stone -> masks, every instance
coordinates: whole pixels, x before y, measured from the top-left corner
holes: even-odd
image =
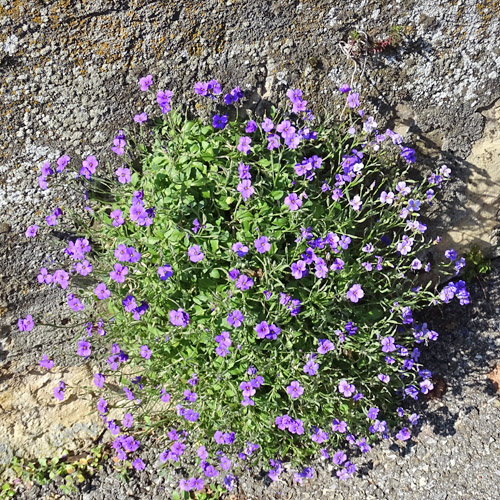
[[[463,208],[465,215],[449,231],[442,235],[441,248],[454,248],[460,255],[472,249],[473,245],[478,247],[487,257],[494,257],[499,255],[498,238],[495,233],[500,224],[500,98],[487,109],[482,111],[485,121],[483,136],[474,144],[471,154],[465,159],[470,171],[466,191],[466,201]]]
[[[55,367],[50,371],[37,367],[17,372],[15,363],[11,362],[8,366],[4,365],[0,382],[0,444],[0,465],[8,463],[14,454],[28,459],[53,456],[65,450],[72,451],[89,449],[105,428],[96,412],[92,412],[92,407],[88,399],[77,398],[73,387],[91,386],[93,375],[88,365],[76,366],[62,369]],[[60,402],[53,397],[53,388],[63,379],[67,387],[64,401]]]

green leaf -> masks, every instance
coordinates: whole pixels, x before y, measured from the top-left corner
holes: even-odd
[[[278,191],[273,191],[272,190],[271,195],[274,200],[280,200],[283,196],[284,192],[280,190]]]
[[[211,273],[210,271],[210,276],[215,279],[216,279],[220,278],[220,274],[218,270],[216,269],[212,269]]]
[[[218,248],[219,248],[219,244],[217,240],[213,239],[210,242],[211,248],[213,253],[217,252]]]

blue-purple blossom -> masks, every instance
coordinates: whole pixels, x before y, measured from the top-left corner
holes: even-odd
[[[29,332],[30,331],[34,328],[34,323],[33,319],[31,315],[27,315],[26,318],[22,318],[18,319],[18,328],[21,332],[25,331]]]
[[[189,322],[189,314],[182,309],[177,309],[179,310],[171,310],[169,313],[169,319],[171,324],[175,326],[179,326],[183,327],[183,328],[187,326]]]
[[[161,280],[164,281],[173,276],[173,271],[172,267],[168,264],[166,264],[166,265],[158,267],[157,272]]]
[[[227,321],[227,323],[235,328],[238,328],[242,323],[244,319],[244,317],[240,310],[234,310],[228,314]]]
[[[249,249],[249,248],[242,243],[241,242],[237,242],[232,245],[232,249],[239,257],[243,257],[248,253]]]
[[[228,122],[228,116],[226,115],[214,115],[212,122],[212,126],[217,129],[223,130],[227,124]]]
[[[286,390],[292,399],[296,399],[300,397],[304,392],[304,388],[300,386],[299,382],[297,381],[292,381],[289,386],[287,386]]]
[[[257,251],[258,252],[262,254],[267,252],[270,250],[271,246],[266,236],[261,236],[261,237],[257,239],[254,241],[254,245]]]
[[[349,300],[354,303],[357,303],[360,299],[364,297],[364,292],[360,284],[355,284],[351,286],[346,295]]]
[[[291,193],[285,198],[284,203],[290,210],[291,211],[295,211],[299,209],[302,205],[302,201],[296,193]]]
[[[189,260],[194,263],[196,263],[204,259],[204,254],[201,250],[201,249],[198,245],[194,245],[190,247],[189,246],[188,252]]]
[[[247,154],[250,152],[251,148],[250,144],[252,143],[252,139],[250,137],[244,136],[245,137],[240,137],[238,142],[237,149],[239,151],[245,154]]]
[[[356,391],[354,384],[350,384],[344,379],[339,382],[338,387],[338,391],[346,397],[351,397]]]

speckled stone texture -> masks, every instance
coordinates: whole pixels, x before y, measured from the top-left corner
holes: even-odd
[[[55,290],[37,291],[36,274],[45,259],[53,257],[57,240],[68,238],[63,232],[49,232],[43,218],[57,206],[78,206],[80,199],[60,186],[41,192],[35,182],[43,159],[54,160],[63,153],[79,159],[91,153],[99,157],[103,169],[117,166],[109,148],[117,129],[130,127],[133,114],[154,108],[138,90],[137,79],[149,72],[161,86],[175,90],[175,101],[193,110],[201,107],[191,88],[195,81],[216,77],[227,90],[238,84],[247,91],[251,107],[259,113],[270,103],[284,103],[287,88],[300,87],[317,112],[339,110],[338,84],[351,81],[379,122],[403,128],[406,142],[417,146],[422,163],[447,162],[456,176],[431,217],[433,232],[441,232],[466,216],[467,184],[473,166],[465,161],[484,132],[484,114],[500,97],[500,49],[498,43],[500,4],[497,0],[305,1],[234,1],[176,2],[169,0],[87,0],[0,0],[0,246],[0,380],[7,391],[10,375],[34,368],[43,353],[56,356],[61,365],[72,361],[75,332],[45,327],[27,334],[17,332],[17,317],[30,313],[50,324],[66,320],[65,296]],[[457,323],[434,347],[437,358],[429,358],[451,387],[442,400],[429,402],[417,442],[401,452],[386,442],[366,457],[361,477],[346,485],[331,478],[326,468],[319,469],[319,478],[299,488],[282,482],[267,488],[261,479],[249,475],[241,479],[240,498],[319,498],[499,499],[498,398],[489,390],[483,375],[499,357],[498,340],[498,296],[491,298],[498,281],[498,271],[493,285],[478,285],[476,306],[450,313]],[[125,487],[107,470],[77,498],[168,498],[169,483],[150,471],[135,476],[131,484]],[[353,29],[365,31],[374,41],[388,38],[394,25],[402,26],[403,36],[395,49],[360,59],[357,66],[343,55],[339,47]],[[44,229],[36,244],[24,238],[25,227],[36,222]],[[2,442],[0,454],[21,453]],[[42,498],[51,488],[25,494],[31,498]],[[488,294],[483,300],[480,287]]]

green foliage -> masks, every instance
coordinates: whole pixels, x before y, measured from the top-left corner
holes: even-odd
[[[465,274],[465,278],[468,280],[478,277],[478,276],[486,274],[491,271],[491,260],[485,257],[483,252],[481,250],[477,245],[473,245],[470,251],[465,255],[465,259],[467,264]]]
[[[23,458],[14,457],[9,464],[0,468],[0,477],[3,483],[0,492],[0,500],[14,497],[16,493],[33,483],[43,485],[54,481],[58,482],[61,492],[69,495],[77,491],[76,485],[80,483],[100,469],[102,462],[109,458],[109,454],[100,444],[89,453],[81,456],[68,456],[69,452],[65,450],[51,458],[40,458],[35,461],[28,461]]]
[[[93,265],[97,275],[105,277],[116,261],[116,245],[132,246],[142,255],[139,263],[127,263],[130,270],[124,284],[108,283],[113,295],[107,304],[112,320],[103,339],[94,338],[93,346],[117,344],[128,356],[135,375],[141,375],[140,406],[110,393],[108,400],[138,414],[138,422],[148,428],[186,428],[194,442],[206,445],[212,452],[219,447],[211,438],[216,430],[236,432],[236,448],[244,449],[247,442],[259,443],[264,458],[288,457],[298,464],[322,448],[310,440],[309,428],[329,429],[333,418],[346,419],[351,433],[366,436],[370,422],[365,415],[369,407],[379,407],[389,424],[395,424],[396,393],[417,382],[417,362],[400,377],[405,356],[388,365],[379,340],[392,335],[400,346],[412,347],[415,332],[401,321],[406,307],[415,310],[434,302],[436,296],[429,283],[414,289],[419,272],[410,265],[431,243],[418,228],[419,209],[410,209],[409,198],[425,206],[430,181],[415,182],[408,174],[409,165],[397,158],[393,144],[368,143],[359,118],[352,114],[349,123],[335,124],[332,120],[316,125],[317,138],[294,148],[267,149],[266,133],[259,128],[252,136],[251,153],[247,156],[236,149],[240,137],[245,136],[242,120],[231,120],[223,131],[174,111],[154,120],[151,139],[134,148],[131,182],[112,190],[113,202],[96,199],[88,238],[94,243]],[[128,215],[134,191],[141,190],[145,207],[155,207],[154,223],[145,227],[127,218],[124,226],[113,227],[109,214],[116,208]],[[311,262],[309,275],[297,280],[292,274],[292,265],[304,257],[311,250],[331,269],[326,278],[317,278]],[[253,397],[254,406],[242,406],[240,383],[251,379],[246,370],[253,365],[265,381]],[[359,167],[350,181],[342,184],[342,197],[335,199],[321,188],[324,182],[332,187],[346,169],[347,156]],[[276,430],[273,419],[285,413],[304,422],[304,437]],[[249,164],[255,193],[245,202],[239,192],[238,165]],[[126,295],[150,306],[138,322],[121,304]],[[234,267],[254,281],[250,291],[238,290],[227,274]],[[277,325],[281,331],[275,340],[257,338],[255,327],[262,321]],[[321,159],[310,180],[296,173],[295,166],[312,157]],[[232,343],[227,357],[217,355],[215,337],[229,330]],[[339,393],[338,386],[342,379],[354,384],[363,397],[358,402]],[[337,242],[313,248],[312,240],[334,234],[351,240],[344,249]],[[168,313],[180,309],[189,313],[188,327],[173,326]],[[174,410],[178,404],[200,413],[195,424],[188,422]],[[225,318],[234,310],[244,313],[244,326],[232,329]],[[280,302],[280,292],[301,303],[298,316]],[[323,356],[316,355],[319,339],[330,339],[337,348]],[[365,295],[357,304],[350,301],[347,294],[354,284],[361,284]],[[291,192],[301,194],[301,209],[291,211],[284,201]],[[298,381],[305,391],[299,399],[291,399],[286,389],[292,381]],[[253,241],[262,236],[268,237],[272,247],[265,253],[256,252]],[[118,380],[120,370],[107,372],[139,396],[137,389],[124,372]],[[158,278],[157,267],[171,264],[174,275],[164,282]],[[205,256],[200,262],[190,262],[187,251],[197,244]],[[320,364],[318,375],[308,376],[303,368],[311,358]],[[242,259],[231,248],[238,240],[251,249]],[[198,403],[189,406],[183,395],[187,389],[197,391]],[[270,117],[275,124],[292,117],[274,109]],[[380,201],[381,191],[397,193],[392,204]],[[149,360],[140,356],[140,347],[146,345],[154,352]],[[404,238],[411,238],[410,248],[405,252],[396,251]],[[329,445],[339,446],[345,436],[333,433]],[[160,402],[160,389],[172,395],[169,404]],[[187,382],[195,372],[200,380],[194,389]],[[408,193],[398,195],[397,183],[404,182]],[[335,272],[331,266],[341,257],[344,265]],[[387,384],[377,377],[382,372],[391,378]],[[362,209],[352,208],[357,196],[362,202]],[[357,327],[355,334],[348,334],[351,322]],[[312,228],[312,236],[304,236],[304,228]],[[266,301],[265,290],[274,294]],[[363,250],[370,243],[374,251]],[[359,158],[352,152],[363,150]],[[353,126],[358,133],[347,132]],[[199,228],[192,227],[196,218]]]

